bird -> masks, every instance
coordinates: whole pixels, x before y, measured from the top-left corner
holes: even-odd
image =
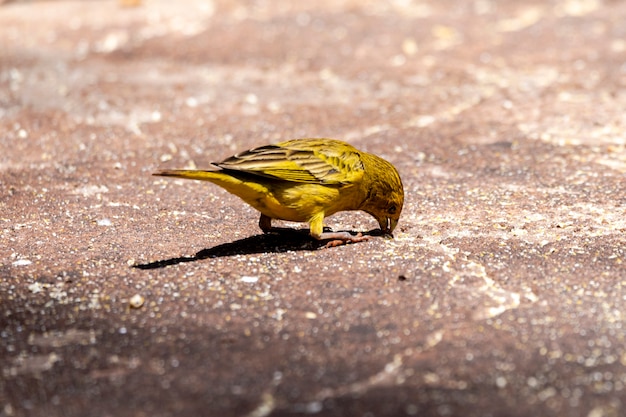
[[[343,141],[325,138],[290,139],[283,142],[256,147],[210,164],[209,169],[169,169],[156,172],[152,175],[209,181],[235,195],[260,212],[259,227],[265,234],[277,230],[272,227],[272,219],[309,223],[309,233],[315,240],[328,241],[327,246],[334,246],[365,241],[370,238],[360,233],[355,235],[346,231],[334,232],[324,228],[324,218],[342,211],[364,211],[376,219],[384,235],[393,237],[392,233],[397,226],[404,202],[404,189],[399,173],[393,165],[379,156],[362,151]]]

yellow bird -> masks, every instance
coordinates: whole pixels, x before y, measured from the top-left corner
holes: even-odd
[[[211,181],[237,196],[260,212],[259,227],[266,233],[272,231],[271,219],[310,223],[310,236],[319,240],[330,240],[329,246],[369,239],[360,233],[356,236],[346,232],[324,232],[323,219],[341,211],[360,210],[370,214],[377,220],[383,233],[391,234],[397,224],[403,207],[404,195],[403,187],[399,174],[393,165],[378,156],[360,151],[348,144],[338,140],[314,138],[310,139],[297,139],[251,149],[216,163],[209,170],[163,170],[152,175]]]

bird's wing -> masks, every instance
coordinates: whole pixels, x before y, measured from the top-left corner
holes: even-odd
[[[286,181],[334,185],[346,185],[356,183],[362,178],[364,171],[363,163],[359,153],[356,149],[342,142],[323,140],[295,140],[272,145],[263,146],[246,151],[228,158],[216,165],[223,169],[243,172]]]

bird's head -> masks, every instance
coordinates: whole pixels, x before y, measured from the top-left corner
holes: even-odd
[[[367,186],[367,196],[361,208],[361,209],[374,217],[378,222],[383,233],[390,236],[398,223],[403,206],[404,200],[404,192],[402,183],[399,175],[395,167],[386,161],[379,158],[380,169],[376,170],[371,173]]]
[[[378,196],[370,200],[368,205],[364,208],[366,212],[373,216],[378,222],[382,232],[387,235],[391,235],[398,223],[400,215],[402,210],[404,197],[402,189],[383,196]]]

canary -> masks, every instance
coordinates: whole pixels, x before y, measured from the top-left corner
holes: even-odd
[[[378,156],[360,151],[347,143],[332,139],[313,138],[309,139],[297,139],[251,149],[215,163],[208,170],[163,170],[152,175],[211,181],[237,196],[260,212],[259,227],[266,233],[272,231],[272,219],[309,223],[311,237],[320,240],[330,240],[329,245],[334,246],[338,244],[368,240],[361,233],[354,235],[348,232],[332,232],[324,230],[324,218],[340,211],[360,210],[370,214],[377,220],[383,233],[391,235],[398,222],[403,207],[404,195],[403,187],[399,174],[393,165]]]

